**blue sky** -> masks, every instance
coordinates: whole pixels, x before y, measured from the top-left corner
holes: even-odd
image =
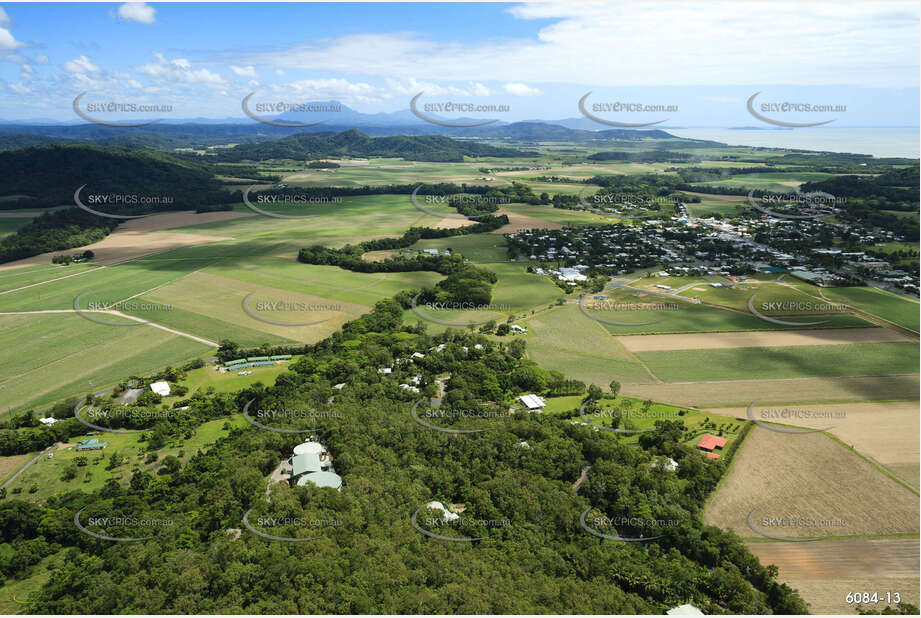
[[[509,105],[501,120],[553,119],[578,117],[577,99],[592,90],[591,101],[675,105],[679,111],[665,115],[673,126],[734,126],[759,124],[744,109],[748,96],[761,90],[759,101],[844,105],[847,110],[833,115],[837,126],[918,126],[919,5],[911,2],[826,3],[736,2],[695,4],[678,2],[401,4],[87,3],[0,3],[0,118],[73,120],[72,99],[85,90],[87,100],[172,106],[171,117],[243,117],[239,101],[251,91],[264,101],[306,102],[335,99],[363,113],[406,111],[411,97],[424,90],[425,101]],[[662,119],[660,114],[620,112],[610,119],[632,122]],[[828,114],[788,113],[782,118],[793,121],[827,120]]]

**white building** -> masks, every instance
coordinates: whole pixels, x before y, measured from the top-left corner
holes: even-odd
[[[426,504],[426,508],[437,511],[441,513],[443,518],[447,521],[453,521],[459,519],[459,515],[451,512],[445,508],[443,504],[438,501],[432,501]]]
[[[519,397],[518,400],[522,402],[530,411],[540,411],[546,406],[545,401],[539,396],[532,394],[527,394]]]
[[[666,611],[666,615],[704,615],[702,611],[694,605],[690,604],[686,604],[684,605],[678,606],[670,609]]]
[[[44,424],[49,426],[55,424],[58,420],[52,417],[44,417],[37,420],[40,420],[38,421]]]
[[[169,385],[166,381],[159,381],[150,384],[151,390],[157,394],[163,396],[167,396],[171,393]]]

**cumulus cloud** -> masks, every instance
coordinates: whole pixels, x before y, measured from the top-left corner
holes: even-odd
[[[5,10],[0,6],[0,51],[11,51],[24,46],[25,44],[15,39],[10,30],[11,30],[12,22]]]
[[[523,83],[515,82],[505,84],[504,87],[505,92],[514,96],[537,96],[544,93],[539,89],[531,87]]]
[[[490,96],[491,92],[488,87],[480,83],[475,83],[473,86],[473,94],[476,96]]]
[[[443,80],[447,74],[457,81],[515,83],[561,83],[603,87],[630,85],[697,85],[771,83],[812,85],[845,84],[906,86],[918,83],[918,5],[898,2],[863,3],[764,1],[714,2],[702,10],[700,4],[615,2],[601,3],[524,3],[507,9],[516,20],[544,20],[533,36],[481,41],[434,39],[407,32],[352,34],[313,43],[300,43],[287,48],[235,55],[233,62],[286,69],[321,66],[328,71],[384,77],[412,75],[419,80]]]
[[[180,58],[170,60],[160,53],[155,53],[155,62],[139,66],[135,69],[160,83],[196,84],[214,87],[223,87],[227,81],[220,74],[210,71],[206,68],[194,69],[188,59]]]
[[[64,63],[64,69],[71,73],[77,74],[98,73],[102,70],[90,61],[88,57],[84,55],[82,55],[77,58],[68,61]]]
[[[156,20],[155,13],[155,9],[144,2],[129,2],[119,6],[117,12],[117,16],[120,20],[144,24],[154,24]]]

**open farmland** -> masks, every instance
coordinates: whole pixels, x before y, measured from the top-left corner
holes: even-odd
[[[797,405],[781,408],[774,405],[773,410],[786,411],[787,419],[779,421],[796,427],[822,429],[833,435],[865,457],[884,467],[893,474],[917,489],[919,485],[919,445],[917,436],[921,428],[919,424],[919,406],[917,401],[894,401],[883,403],[846,403],[830,405]],[[746,417],[747,408],[719,408],[712,411],[729,416]],[[753,417],[761,419],[760,413],[766,406],[760,404],[753,407]]]
[[[749,549],[765,564],[779,565],[779,579],[799,591],[810,605],[810,612],[817,614],[857,614],[857,605],[845,602],[848,593],[869,591],[881,593],[882,603],[864,605],[865,609],[880,611],[887,607],[885,592],[893,593],[891,599],[898,593],[902,601],[919,606],[919,539],[859,539],[815,542],[816,543],[786,542],[749,544]]]
[[[748,347],[696,350],[675,350],[637,353],[637,357],[660,379],[666,382],[791,378],[806,377],[866,376],[916,373],[918,369],[918,345],[907,342],[800,346]]]
[[[919,332],[919,306],[918,301],[895,295],[875,288],[861,287],[853,287],[849,288],[823,289],[822,294],[826,297],[837,302],[843,302],[852,304],[862,310],[914,331]]]
[[[620,342],[633,352],[644,352],[687,349],[691,350],[751,347],[818,345],[864,343],[899,342],[909,341],[906,337],[896,332],[881,328],[867,328],[865,329],[842,329],[808,330],[781,332],[750,332],[671,335],[624,336],[619,338]]]
[[[770,538],[749,527],[750,514],[756,529],[771,535],[795,539],[822,537],[855,537],[881,535],[917,534],[919,530],[919,502],[917,494],[895,481],[836,441],[820,433],[792,435],[754,426],[737,453],[727,475],[709,501],[704,513],[704,522],[732,530],[744,538],[758,542],[768,542]],[[766,518],[794,518],[792,522],[765,522]],[[880,512],[879,504],[886,504],[885,515]]]
[[[819,378],[724,380],[720,381],[624,384],[623,393],[683,405],[706,407],[746,406],[753,401],[764,403],[814,403],[868,401],[882,401],[916,399],[921,385],[918,374],[906,375],[831,377]]]
[[[95,323],[71,313],[58,314],[0,315],[0,366],[7,368],[0,375],[0,391],[3,397],[3,411],[23,409],[26,405],[37,408],[69,396],[98,391],[113,385],[131,375],[145,375],[166,366],[179,364],[189,359],[213,351],[207,345],[145,325],[121,327]]]
[[[249,345],[258,345],[264,342],[296,341],[315,342],[337,329],[346,321],[367,311],[369,307],[261,285],[243,285],[236,280],[199,271],[145,295],[141,299],[155,304],[166,304],[177,308],[160,317],[159,312],[131,311],[133,315],[211,337],[229,337]],[[275,303],[280,303],[278,310],[274,309]],[[248,298],[246,305],[248,312],[242,304]]]
[[[574,378],[606,388],[612,379],[635,383],[651,382],[655,380],[643,366],[596,322],[586,319],[574,305],[566,305],[537,313],[521,323],[527,327],[526,339],[528,356],[543,367],[554,369]]]

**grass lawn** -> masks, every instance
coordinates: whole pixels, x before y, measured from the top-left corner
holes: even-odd
[[[761,347],[700,350],[679,350],[637,353],[638,357],[661,379],[667,382],[771,379],[788,378],[899,374],[918,373],[919,353],[917,343],[901,343],[881,343],[808,346]]]
[[[629,430],[643,430],[654,429],[656,420],[682,421],[687,429],[682,442],[694,445],[705,432],[728,438],[727,448],[745,424],[731,417],[655,402],[645,409],[643,399],[621,395],[614,400],[604,397],[599,401],[599,413],[586,415],[590,422],[607,427],[612,427],[612,413],[617,411],[622,413],[617,428]],[[573,411],[571,421],[584,422],[579,413],[583,398],[579,396],[548,398],[545,412],[559,412]],[[621,434],[620,439],[626,443],[637,443],[640,434]]]
[[[249,368],[245,371],[252,371],[252,375],[239,376],[237,371],[229,371],[221,374],[214,365],[210,365],[187,372],[187,377],[181,384],[189,388],[189,395],[198,392],[203,392],[212,387],[216,393],[232,393],[246,388],[258,382],[268,386],[273,385],[277,377],[288,370],[289,365],[293,360],[286,363],[281,363],[271,366]]]

